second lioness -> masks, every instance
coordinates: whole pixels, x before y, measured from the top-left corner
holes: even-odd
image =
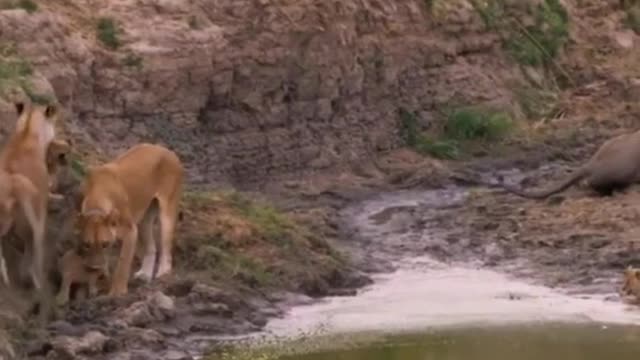
[[[158,257],[158,267],[155,276],[159,277],[172,272],[173,237],[178,214],[178,207],[183,185],[184,171],[181,161],[175,153],[159,145],[140,144],[131,148],[113,161],[90,169],[81,187],[81,199],[78,203],[79,209],[79,225],[83,252],[90,267],[92,259],[100,263],[104,251],[118,239],[122,241],[120,253],[112,279],[109,295],[121,295],[126,294],[139,231],[143,242],[143,256],[141,269],[134,275],[145,280],[150,280],[154,277],[154,267]],[[154,239],[153,227],[157,217],[160,224],[160,239]]]

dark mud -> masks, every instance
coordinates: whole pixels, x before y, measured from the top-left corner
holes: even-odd
[[[450,183],[446,186],[434,189],[411,190],[384,194],[391,186],[329,191],[313,197],[283,201],[290,210],[321,208],[327,216],[321,230],[341,240],[337,245],[350,254],[350,261],[367,274],[390,272],[406,259],[426,255],[442,262],[467,263],[504,272],[548,286],[568,288],[580,293],[614,294],[620,284],[622,267],[640,263],[633,235],[640,232],[640,219],[633,205],[639,198],[632,190],[606,198],[597,197],[583,189],[575,188],[545,201],[530,201],[494,190],[459,186]],[[186,277],[148,286],[133,285],[132,295],[120,300],[99,299],[77,303],[68,309],[64,319],[50,324],[47,331],[22,343],[20,348],[29,358],[48,359],[187,359],[196,358],[213,347],[262,330],[270,318],[281,317],[293,306],[314,302],[313,297],[273,290],[243,291],[220,287]],[[524,156],[501,162],[479,161],[467,167],[466,172],[488,180],[498,175],[523,186],[542,186],[563,176],[589,153],[582,148],[572,153],[550,150],[528,160]],[[312,295],[354,295],[356,289],[371,283],[367,276],[355,272],[330,279],[329,287]],[[362,216],[383,225],[386,233],[373,236],[353,222]],[[384,202],[385,195],[407,199],[401,204]],[[527,169],[523,173],[513,168]],[[619,301],[614,295],[610,300]]]

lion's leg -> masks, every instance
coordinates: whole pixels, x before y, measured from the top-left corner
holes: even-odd
[[[109,292],[109,296],[118,296],[127,294],[129,277],[130,276],[132,264],[135,254],[138,235],[137,225],[132,224],[122,240],[122,246],[114,274],[112,278],[111,287]]]
[[[159,214],[160,224],[160,244],[161,248],[157,274],[156,277],[161,277],[164,275],[171,273],[172,269],[173,238],[178,214],[178,201],[175,199],[170,199],[165,201],[159,200],[160,216]]]
[[[156,241],[153,233],[155,222],[157,215],[158,214],[153,203],[148,210],[140,224],[140,237],[142,241],[143,253],[142,264],[140,270],[134,274],[134,277],[145,281],[149,281],[153,278],[153,274],[157,256],[157,252]]]
[[[58,306],[64,306],[69,300],[71,288],[71,274],[65,273],[63,273],[61,286],[56,298],[56,302]]]
[[[88,289],[88,296],[92,298],[96,296],[98,293],[98,280],[99,274],[95,273],[97,274],[91,274],[88,279],[88,285],[87,283]]]
[[[8,274],[6,262],[1,244],[0,246],[0,274],[5,285],[8,286],[10,285],[10,279]]]

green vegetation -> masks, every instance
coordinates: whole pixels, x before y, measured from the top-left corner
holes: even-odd
[[[297,287],[315,289],[316,284],[323,284],[322,276],[330,273],[344,264],[344,259],[322,238],[291,218],[286,214],[262,202],[250,199],[236,192],[221,192],[191,191],[184,194],[182,207],[185,212],[184,229],[180,230],[185,238],[179,252],[185,259],[184,263],[193,271],[203,273],[217,281],[239,281],[249,287],[256,288],[271,286]]]
[[[40,104],[51,104],[54,100],[54,96],[37,92],[30,80],[31,76],[33,75],[34,71],[30,63],[18,55],[14,45],[9,42],[0,46],[0,97],[5,97],[11,92],[20,89],[35,103]]]
[[[121,46],[121,42],[119,38],[120,31],[116,23],[113,19],[104,17],[99,19],[96,26],[97,34],[98,39],[107,47],[113,50],[117,49]]]
[[[504,0],[492,0],[486,1],[472,0],[474,7],[485,23],[488,28],[496,30],[503,35],[505,49],[510,53],[515,60],[524,65],[538,66],[547,64],[554,59],[568,40],[569,32],[569,17],[568,13],[559,0],[545,0],[535,5],[531,5],[529,11],[533,19],[533,24],[525,25],[514,15],[507,13]]]
[[[22,9],[29,13],[35,13],[38,9],[38,5],[35,1],[31,0],[2,0],[0,3],[0,10],[5,9]]]
[[[521,108],[526,118],[537,120],[552,117],[558,113],[558,97],[557,93],[551,90],[528,87],[529,88],[522,87],[514,89],[514,91]]]
[[[190,28],[196,30],[200,28],[199,23],[196,17],[196,16],[191,15],[188,20],[188,24]]]
[[[72,154],[71,160],[70,161],[70,165],[73,175],[78,179],[82,179],[86,176],[87,172],[87,168],[86,165],[78,155]]]
[[[626,26],[634,31],[635,33],[640,34],[640,4],[636,3],[632,3],[625,6],[625,13],[626,11],[625,22]]]
[[[30,64],[25,60],[18,58],[12,57],[10,58],[0,58],[0,89],[4,89],[9,86],[14,85],[19,82],[23,79],[33,74],[33,70]]]
[[[125,66],[140,70],[143,68],[143,58],[139,56],[138,56],[131,52],[128,52],[122,60],[122,64]]]
[[[29,81],[25,79],[21,85],[22,89],[32,102],[36,104],[45,105],[51,104],[55,102],[55,100],[53,96],[46,94],[42,94],[35,91],[33,87]]]
[[[448,113],[440,136],[435,139],[427,136],[421,132],[418,126],[416,114],[402,109],[400,110],[401,128],[401,135],[406,145],[420,153],[443,159],[456,159],[462,155],[462,146],[471,141],[493,141],[502,139],[514,126],[509,114],[491,109],[479,107],[463,107]]]
[[[447,118],[444,130],[447,137],[458,140],[498,140],[504,136],[512,127],[512,121],[509,115],[503,112],[475,107],[467,107],[452,111]]]
[[[418,124],[416,114],[408,111],[404,109],[400,109],[399,113],[401,122],[401,135],[406,145],[418,152],[425,155],[430,155],[439,158],[453,159],[458,157],[459,153],[457,142],[450,140],[433,140],[421,133]]]
[[[434,4],[436,0],[424,0],[425,8],[426,6],[427,11],[432,11],[434,6]]]

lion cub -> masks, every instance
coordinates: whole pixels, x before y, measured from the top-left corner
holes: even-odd
[[[621,291],[623,296],[633,296],[633,302],[637,303],[640,299],[640,269],[635,269],[629,266],[624,270],[624,280],[623,285]]]
[[[59,261],[59,266],[62,278],[61,286],[56,298],[57,303],[60,307],[64,305],[69,301],[71,290],[71,286],[75,284],[80,285],[85,285],[89,297],[94,297],[98,294],[99,288],[107,289],[109,281],[109,272],[108,261],[105,255],[102,263],[88,263],[79,253],[77,249],[69,249]]]
[[[62,200],[63,196],[58,192],[65,179],[63,179],[66,174],[62,174],[66,170],[69,165],[68,161],[68,157],[71,150],[71,145],[66,141],[58,139],[54,139],[48,146],[46,156],[46,164],[49,175],[49,199],[56,201]]]

